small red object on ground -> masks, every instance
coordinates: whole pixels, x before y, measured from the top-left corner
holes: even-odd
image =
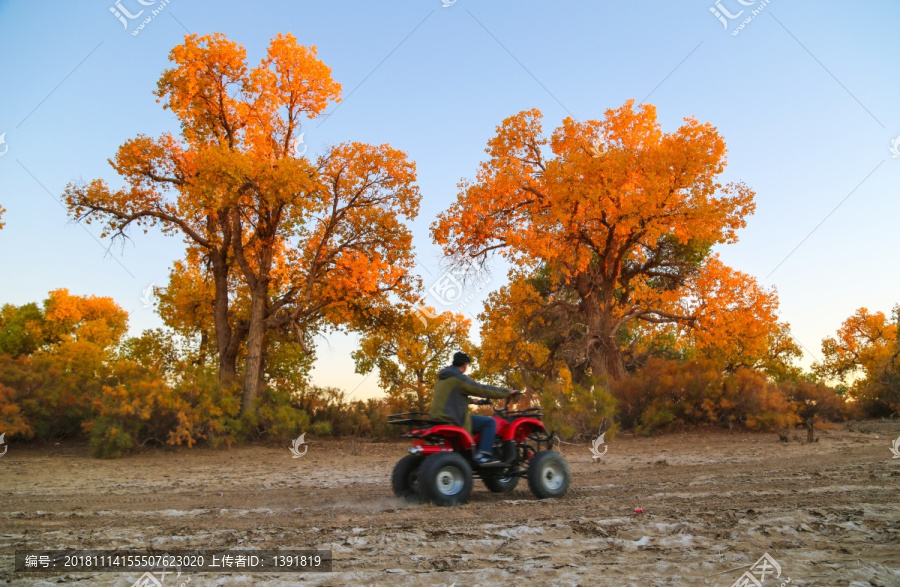
[[[643,512],[642,508],[638,508],[640,507],[634,509],[635,514],[636,513],[643,513]]]

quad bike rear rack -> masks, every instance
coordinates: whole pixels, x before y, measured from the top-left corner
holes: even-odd
[[[406,413],[393,414],[388,416],[388,424],[403,426],[418,427],[428,427],[441,424],[453,424],[447,421],[430,418],[430,414],[422,412],[408,412]]]
[[[407,413],[393,414],[388,416],[388,424],[406,427],[406,432],[400,435],[405,438],[416,438],[420,437],[432,427],[442,425],[448,425],[453,426],[453,422],[431,418],[430,414],[422,412],[405,412]]]

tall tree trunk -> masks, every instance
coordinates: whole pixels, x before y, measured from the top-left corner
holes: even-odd
[[[589,293],[583,297],[583,311],[586,315],[587,333],[589,341],[586,354],[591,370],[591,375],[595,378],[607,377],[611,380],[619,380],[625,376],[624,361],[623,353],[616,339],[616,335],[620,325],[613,313],[614,301],[611,296],[612,286],[608,285],[603,288],[601,296],[594,293]]]
[[[257,397],[261,389],[265,389],[266,379],[266,371],[269,357],[268,350],[265,339],[265,331],[264,333],[264,338],[259,368],[259,375],[257,383]]]
[[[610,380],[614,381],[622,379],[625,375],[624,360],[623,354],[615,338],[615,334],[605,336],[593,350],[591,365],[592,373],[595,377],[607,376]]]
[[[229,387],[234,383],[236,375],[236,367],[237,345],[233,344],[233,333],[229,322],[228,275],[228,268],[225,253],[220,250],[210,252],[215,291],[214,296],[214,310],[213,314],[218,357],[219,377],[219,385],[224,388]]]
[[[588,370],[589,362],[582,360],[575,361],[573,360],[566,360],[566,365],[572,378],[573,383],[584,386],[583,385],[587,384],[589,376]],[[551,380],[555,379],[557,375],[555,373],[549,377]]]
[[[247,353],[245,363],[242,396],[242,414],[254,412],[258,392],[262,367],[262,360],[265,330],[265,323],[267,304],[267,283],[260,281],[262,285],[252,292],[251,311],[249,321],[249,327],[247,335]]]

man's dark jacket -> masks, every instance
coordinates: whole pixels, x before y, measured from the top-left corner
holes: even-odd
[[[446,420],[464,428],[471,434],[471,419],[468,408],[469,401],[468,396],[492,399],[506,398],[510,392],[506,389],[478,383],[463,373],[459,367],[451,365],[444,368],[438,373],[438,381],[435,386],[430,412],[430,417],[434,419]]]

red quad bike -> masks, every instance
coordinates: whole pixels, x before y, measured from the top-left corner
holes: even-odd
[[[566,460],[551,448],[555,432],[548,435],[539,407],[510,412],[508,397],[503,408],[494,407],[490,401],[481,402],[494,408],[497,431],[494,454],[502,462],[489,465],[480,465],[474,458],[480,434],[476,434],[474,438],[463,428],[441,420],[429,419],[428,414],[417,412],[390,415],[388,419],[389,424],[409,427],[403,437],[413,438],[413,445],[409,450],[410,454],[399,461],[392,472],[392,489],[397,496],[408,501],[426,501],[439,506],[462,505],[469,500],[473,489],[473,477],[479,477],[491,492],[502,493],[513,491],[522,476],[526,478],[531,491],[539,499],[563,497],[570,485],[570,472]]]

